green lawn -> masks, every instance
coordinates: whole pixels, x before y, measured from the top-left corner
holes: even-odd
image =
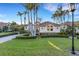
[[[25,40],[20,40],[22,39],[18,40],[20,39],[15,39],[4,43],[0,44],[0,55],[13,55],[11,56],[15,55],[19,56],[18,55],[22,56],[23,55],[27,56],[30,55],[30,56],[35,55],[33,56],[38,55],[44,56],[42,55],[47,55],[51,56],[52,54],[52,56],[57,55],[69,55],[69,51],[71,48],[71,40],[70,40],[67,38],[41,38],[39,39],[31,39],[27,40],[29,39]],[[62,52],[51,46],[48,42],[49,41],[50,41],[57,46],[63,50],[63,52]],[[78,50],[79,50],[79,40],[77,39],[75,39],[75,49]]]
[[[15,34],[15,32],[1,32],[0,34],[0,38],[1,37],[7,36]]]
[[[12,33],[14,32],[2,32],[1,31],[0,36],[5,35],[7,35]]]
[[[0,35],[3,35],[11,33],[9,32],[4,32],[0,33]]]

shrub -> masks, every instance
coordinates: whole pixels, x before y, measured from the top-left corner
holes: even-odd
[[[68,38],[68,34],[67,36],[65,32],[60,32],[62,33],[41,33],[40,36],[41,38],[52,37],[59,37]]]
[[[30,34],[29,33],[25,33],[25,34],[22,35],[24,36],[29,36]]]
[[[39,37],[43,38],[54,37],[59,37],[64,38],[68,38],[68,36],[66,35],[56,35],[46,36],[44,35]]]
[[[34,36],[17,36],[16,39],[36,39],[38,37]]]
[[[59,32],[61,33],[40,33],[41,37],[43,35],[47,36],[58,35],[56,36],[61,35],[68,35],[64,32]]]
[[[25,34],[30,34],[30,32],[25,30],[20,30],[19,32],[20,34],[27,33]]]
[[[76,35],[79,35],[79,33],[76,33]]]

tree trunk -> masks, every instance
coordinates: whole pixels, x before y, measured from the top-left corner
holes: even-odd
[[[35,15],[35,8],[34,11],[34,25],[35,23],[35,18],[36,20]]]
[[[30,11],[31,13],[31,24],[32,22],[32,11]]]
[[[28,25],[30,22],[29,10],[28,11]]]
[[[24,25],[26,25],[26,15],[24,15]]]
[[[22,16],[20,16],[21,24],[22,26]]]

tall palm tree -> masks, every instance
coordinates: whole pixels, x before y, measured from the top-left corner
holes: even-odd
[[[24,25],[26,25],[26,16],[27,12],[25,10],[23,14],[24,14]]]
[[[38,18],[38,4],[36,4],[36,10],[35,8],[36,16],[36,22]]]
[[[69,10],[66,10],[66,14],[68,17],[69,20]]]
[[[21,24],[22,26],[22,17],[23,13],[19,12],[18,11],[17,15],[20,16]]]
[[[32,24],[32,15],[33,3],[25,3],[24,5],[25,7],[28,11],[28,18],[29,18],[28,21],[29,19]],[[31,16],[29,16],[29,15],[30,15]]]

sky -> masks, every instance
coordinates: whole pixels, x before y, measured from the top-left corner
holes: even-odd
[[[18,11],[22,12],[26,10],[24,6],[20,3],[0,3],[0,22],[10,22],[14,21],[18,23],[19,24],[20,24],[20,20],[18,16],[17,17],[17,13]],[[42,3],[44,4],[40,4],[38,11],[38,14],[39,18],[43,19],[40,21],[42,22],[46,21],[55,22],[54,19],[51,18],[52,14],[54,14],[57,9],[57,6],[58,8],[61,4],[63,6],[63,10],[69,9],[67,8],[69,7],[67,3]],[[79,21],[79,6],[77,3],[76,11],[74,12],[75,20],[75,21]],[[71,21],[71,12],[70,15],[69,20],[67,16],[65,17],[66,19],[66,21]],[[27,20],[26,23],[28,22]]]

